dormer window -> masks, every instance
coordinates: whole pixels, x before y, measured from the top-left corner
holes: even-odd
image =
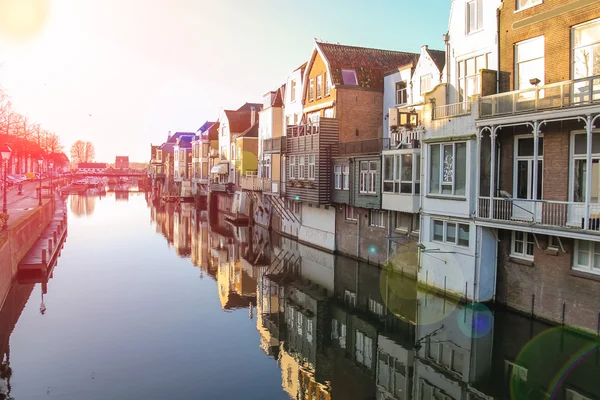
[[[483,0],[473,0],[467,2],[466,17],[466,33],[469,34],[481,30],[483,26]]]
[[[356,73],[357,72],[353,69],[341,69],[343,84],[346,85],[357,86],[358,84]]]

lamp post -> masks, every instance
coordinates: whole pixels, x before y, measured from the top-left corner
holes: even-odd
[[[53,171],[54,163],[51,159],[49,162],[49,169],[50,181],[50,193],[53,194],[53,183],[52,185],[53,179]]]
[[[8,162],[11,156],[12,151],[10,147],[6,144],[0,147],[0,155],[3,162],[3,206],[2,210],[3,214],[7,214],[7,176]],[[3,225],[3,229],[7,229],[7,225],[5,222]]]
[[[43,205],[42,204],[42,167],[44,160],[45,159],[41,158],[39,160],[38,158],[39,172],[39,206]]]

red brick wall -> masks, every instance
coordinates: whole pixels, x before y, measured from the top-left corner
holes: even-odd
[[[500,15],[500,70],[512,73],[510,87],[514,89],[514,44],[521,41],[544,35],[545,39],[545,84],[553,83],[571,79],[570,71],[571,67],[571,27],[578,24],[600,17],[600,4],[594,4],[526,26],[514,29],[513,24],[533,16],[543,16],[543,12],[550,12],[560,6],[578,2],[578,0],[546,0],[541,4],[523,11],[515,12],[516,0],[505,0]]]
[[[561,239],[566,252],[559,251],[558,255],[551,255],[545,250],[548,238],[543,235],[537,235],[542,249],[534,247],[534,259],[533,266],[520,264],[510,259],[510,253],[511,231],[501,231],[501,240],[499,244],[498,263],[497,300],[513,308],[527,313],[531,312],[533,294],[535,295],[534,314],[538,317],[558,323],[562,322],[563,303],[566,303],[565,323],[596,331],[600,309],[599,295],[600,291],[600,280],[594,280],[574,275],[572,271],[573,249],[574,241],[566,238]]]
[[[543,185],[543,199],[547,200],[568,201],[569,163],[569,143],[570,133],[567,131],[553,130],[548,129],[548,131],[544,130],[544,140]]]
[[[339,121],[339,141],[342,143],[383,137],[383,121],[382,117],[383,103],[383,93],[381,92],[356,89],[339,89],[337,92],[336,116]],[[358,128],[358,136],[355,134]]]

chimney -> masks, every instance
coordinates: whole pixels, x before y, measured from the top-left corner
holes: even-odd
[[[421,49],[422,49],[422,51],[428,50],[428,45],[423,45]]]
[[[251,107],[251,126],[253,126],[255,124],[256,120],[256,111],[255,107]]]
[[[169,140],[171,136],[171,131],[168,131],[168,136],[167,140]]]

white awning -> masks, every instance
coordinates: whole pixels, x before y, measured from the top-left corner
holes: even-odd
[[[220,164],[213,166],[211,169],[211,174],[227,174],[228,172],[228,165],[226,164]]]

